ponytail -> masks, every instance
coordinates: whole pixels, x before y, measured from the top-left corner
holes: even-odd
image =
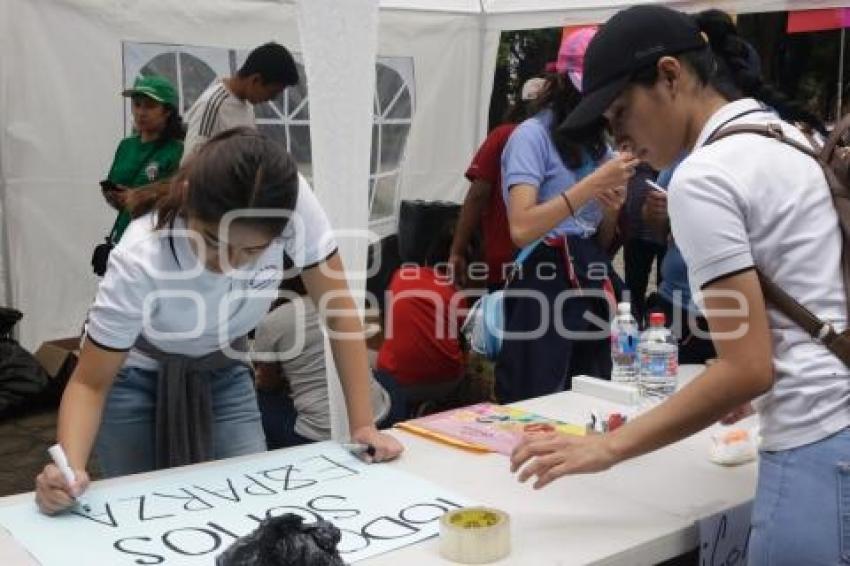
[[[185,168],[171,178],[130,191],[125,200],[125,208],[130,211],[131,218],[135,219],[155,211],[158,215],[156,228],[160,229],[170,225],[185,207],[187,196],[187,188]]]
[[[826,128],[820,119],[771,85],[763,80],[760,57],[754,47],[739,36],[736,26],[729,15],[719,10],[712,9],[696,14],[694,19],[700,30],[708,38],[710,49],[714,57],[716,67],[708,82],[724,96],[733,100],[742,96],[752,97],[773,108],[784,120],[794,123],[802,123],[826,136]]]

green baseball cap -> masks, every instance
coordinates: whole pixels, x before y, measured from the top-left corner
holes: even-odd
[[[177,108],[178,104],[178,97],[175,89],[169,80],[162,76],[156,75],[150,75],[137,77],[132,88],[122,91],[123,96],[144,95],[158,102]]]

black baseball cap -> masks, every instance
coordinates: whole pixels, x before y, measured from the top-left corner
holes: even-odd
[[[638,5],[618,12],[601,27],[587,48],[584,61],[581,101],[562,123],[561,128],[570,130],[581,129],[597,121],[608,107],[623,91],[636,73],[654,64],[662,57],[702,48],[708,44],[690,15],[666,7],[651,5]]]

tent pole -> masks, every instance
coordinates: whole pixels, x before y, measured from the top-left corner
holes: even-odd
[[[845,40],[846,28],[842,27],[840,35],[839,63],[838,76],[838,88],[836,114],[836,124],[840,121],[842,114],[842,105],[844,67],[845,45]]]

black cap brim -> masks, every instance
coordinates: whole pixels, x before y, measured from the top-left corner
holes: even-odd
[[[583,96],[579,103],[561,124],[559,130],[580,130],[598,122],[603,114],[614,101],[627,87],[630,77],[626,75],[593,92]]]

